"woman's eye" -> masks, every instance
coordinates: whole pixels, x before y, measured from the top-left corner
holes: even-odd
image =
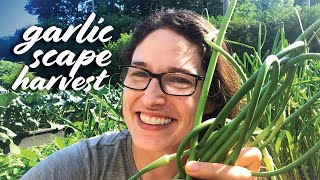
[[[147,72],[143,71],[136,71],[131,73],[131,77],[140,78],[148,78],[149,76],[149,74]]]
[[[192,85],[192,82],[188,79],[180,77],[173,77],[169,79],[169,82],[172,83],[184,85]]]

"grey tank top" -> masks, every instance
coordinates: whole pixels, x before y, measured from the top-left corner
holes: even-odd
[[[21,179],[24,180],[42,180],[40,179],[49,180],[53,179],[60,180],[73,180],[71,179],[80,180],[100,180],[104,179],[117,180],[128,179],[137,172],[132,153],[132,139],[128,129],[120,132],[109,132],[92,138],[86,139],[65,148],[54,153],[43,160],[25,174]]]

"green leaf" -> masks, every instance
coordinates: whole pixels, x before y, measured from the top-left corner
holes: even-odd
[[[55,145],[60,149],[64,148],[65,147],[65,143],[63,139],[59,137],[56,137],[54,140]]]
[[[34,160],[28,162],[30,163],[28,165],[31,167],[35,166],[38,162],[36,161],[32,161]]]
[[[3,106],[1,107],[6,107],[10,105],[13,99],[15,99],[19,96],[15,93],[11,92],[8,93],[0,95],[0,107]]]
[[[12,154],[19,155],[20,153],[21,152],[19,147],[13,143],[10,143],[9,147],[10,149],[10,153]]]
[[[279,134],[279,135],[276,141],[275,146],[276,153],[279,153],[280,147],[283,140],[287,131],[286,130],[282,130]]]
[[[21,156],[30,160],[31,160],[37,157],[37,154],[36,153],[31,151],[32,150],[26,149],[22,149],[20,153],[20,157]]]

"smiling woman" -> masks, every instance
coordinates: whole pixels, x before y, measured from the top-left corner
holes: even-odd
[[[55,153],[44,160],[25,174],[21,179],[128,179],[144,167],[165,154],[175,153],[181,141],[192,128],[203,83],[203,79],[205,75],[212,50],[204,41],[204,36],[208,33],[217,30],[200,16],[190,11],[184,10],[168,10],[166,11],[159,11],[139,25],[134,33],[131,41],[123,52],[123,60],[124,64],[121,68],[121,81],[125,87],[123,93],[123,114],[128,130],[112,133],[106,133],[100,136],[85,140]],[[243,150],[239,159],[238,166],[231,166],[214,163],[188,163],[186,167],[187,173],[192,176],[203,179],[253,179],[249,171],[258,171],[260,167],[261,157],[259,150],[249,148]],[[238,87],[238,78],[232,67],[223,57],[219,57],[209,97],[206,104],[204,121],[208,118],[214,117],[234,94]],[[172,179],[178,171],[174,162],[143,175],[141,179]],[[229,113],[231,118],[237,113],[238,107]]]

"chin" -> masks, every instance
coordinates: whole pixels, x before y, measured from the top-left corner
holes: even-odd
[[[161,152],[163,151],[167,153],[173,153],[177,150],[177,146],[173,146],[173,142],[170,141],[170,140],[157,137],[155,138],[142,136],[136,135],[138,136],[133,137],[133,142],[136,147],[146,150],[146,151]],[[176,148],[172,148],[175,147],[176,147]]]

